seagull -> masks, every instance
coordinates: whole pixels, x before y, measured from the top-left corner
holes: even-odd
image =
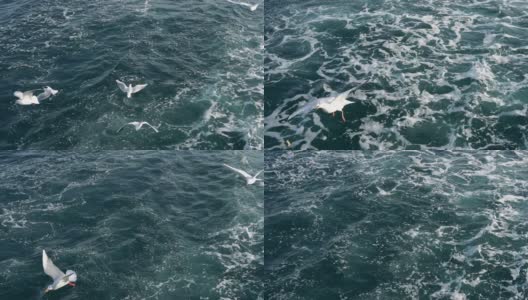
[[[43,92],[37,96],[37,97],[39,101],[46,99],[57,94],[58,92],[58,90],[54,90],[54,89],[48,86],[47,86],[43,88]]]
[[[140,130],[144,124],[150,127],[157,133],[159,132],[158,129],[147,122],[140,122],[134,121],[136,122],[130,122],[126,124],[117,130],[118,133],[123,130],[123,128],[129,125],[133,125],[134,126],[136,131]]]
[[[56,267],[53,263],[51,259],[46,254],[45,250],[43,250],[42,255],[42,260],[44,272],[53,279],[53,283],[46,288],[45,293],[53,290],[57,290],[67,285],[75,287],[77,279],[77,274],[71,270],[67,270],[65,275],[58,267]]]
[[[350,89],[346,91],[342,93],[341,93],[329,100],[321,102],[314,108],[319,109],[321,109],[328,113],[332,113],[335,117],[335,112],[340,111],[341,111],[341,114],[343,122],[346,122],[344,115],[343,108],[347,105],[348,105],[354,102],[346,100],[346,99],[353,89]]]
[[[131,98],[132,94],[140,91],[146,87],[148,85],[146,84],[142,84],[134,86],[133,87],[130,83],[128,86],[124,83],[118,80],[116,80],[116,84],[117,83],[119,88],[125,93],[127,94],[127,98]]]
[[[289,120],[296,116],[300,114],[306,114],[310,111],[317,109],[321,109],[326,112],[335,115],[335,111],[341,111],[342,120],[345,122],[346,121],[344,116],[343,109],[346,105],[353,103],[354,102],[345,100],[353,89],[350,89],[346,91],[335,96],[326,97],[315,99],[309,102],[301,108],[296,111],[289,116],[288,119]]]
[[[230,166],[226,164],[222,164],[226,167],[238,173],[244,177],[246,181],[247,185],[251,185],[257,182],[258,181],[262,181],[262,179],[256,177],[262,172],[262,170],[258,172],[253,176],[244,171]]]
[[[58,90],[55,90],[48,86],[47,86],[42,89],[44,91],[37,96],[32,95],[35,90],[33,90],[22,92],[18,91],[14,92],[14,96],[18,98],[15,102],[20,105],[25,105],[40,104],[40,101],[48,98],[58,93]]]
[[[356,90],[370,81],[370,78],[354,88],[348,90],[344,92],[337,94],[330,89],[325,83],[323,86],[326,92],[331,92],[332,96],[314,99],[310,101],[302,107],[291,114],[288,118],[289,120],[296,116],[301,114],[304,115],[311,111],[315,109],[321,109],[326,112],[335,115],[335,112],[341,111],[341,116],[344,123],[346,121],[344,115],[343,108],[347,105],[354,102],[346,100],[349,95],[352,91]]]
[[[227,1],[234,4],[237,4],[242,5],[248,7],[251,11],[255,11],[258,8],[259,4],[254,4],[254,5],[247,3],[241,2],[237,2],[229,0]]]

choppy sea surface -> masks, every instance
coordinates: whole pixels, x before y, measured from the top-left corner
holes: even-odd
[[[253,12],[246,7],[226,0],[184,1],[160,0],[96,0],[92,1],[28,0],[2,0],[0,4],[0,149],[261,149],[263,145],[263,4]],[[49,86],[60,91],[58,95],[33,106],[20,106],[15,104],[14,91],[26,91]],[[117,87],[115,79],[134,84],[147,83],[147,88],[128,99]],[[136,132],[131,126],[119,134],[115,132],[123,125],[133,121],[146,121],[159,128],[159,135],[148,129]]]
[[[368,149],[372,150],[436,148],[445,149],[528,149],[528,99],[528,29],[528,2],[511,0],[459,0],[451,1],[371,0],[349,1],[343,0],[321,1],[316,0],[290,1],[268,0],[265,11],[265,148],[322,149]],[[320,111],[288,119],[291,114],[302,105],[314,99],[345,91],[351,88],[358,88],[348,99],[354,102],[343,109],[347,122]]]
[[[448,151],[422,152],[415,151],[393,152],[270,152],[266,153],[265,253],[266,287],[267,299],[526,299],[528,291],[528,153],[509,151],[452,152]]]
[[[264,164],[261,152],[135,152],[117,151],[76,154],[69,152],[4,152],[0,156],[0,299],[18,300],[47,299],[263,299],[263,187],[256,185],[246,186],[245,182],[220,164],[225,163],[250,171],[259,171]],[[71,269],[78,273],[77,287],[66,287],[42,296],[42,291],[52,280],[43,272],[41,256],[44,248],[55,264],[64,271]]]

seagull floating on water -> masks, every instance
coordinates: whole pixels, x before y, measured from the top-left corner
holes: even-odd
[[[136,131],[140,130],[143,126],[144,125],[146,125],[150,127],[157,133],[159,132],[158,129],[147,122],[141,122],[133,121],[135,122],[130,122],[126,124],[117,130],[118,133],[122,131],[126,126],[130,125],[134,126]]]
[[[257,182],[258,181],[262,181],[262,179],[256,177],[262,172],[262,170],[258,172],[253,176],[244,171],[233,167],[226,164],[223,164],[223,165],[232,170],[238,173],[243,176],[246,181],[247,185],[251,185]]]
[[[16,101],[17,104],[22,105],[33,105],[40,104],[40,101],[44,100],[48,98],[57,94],[59,90],[55,90],[48,86],[47,86],[42,89],[44,91],[37,96],[33,96],[33,92],[37,90],[32,90],[24,92],[16,91],[14,92],[14,96],[18,98]]]
[[[133,87],[130,83],[128,86],[124,83],[118,80],[116,80],[116,82],[118,86],[123,92],[127,94],[127,98],[131,98],[132,94],[136,93],[140,91],[145,88],[148,84],[142,84],[134,86]]]
[[[45,250],[43,250],[42,255],[42,260],[44,272],[53,279],[53,283],[46,288],[45,293],[51,291],[59,289],[67,285],[75,287],[77,279],[77,274],[71,270],[67,270],[65,275],[59,268],[55,266],[51,259],[46,254]]]
[[[234,4],[237,4],[248,7],[251,11],[255,11],[258,8],[259,4],[255,4],[253,5],[249,3],[241,2],[237,2],[229,0],[227,1]]]

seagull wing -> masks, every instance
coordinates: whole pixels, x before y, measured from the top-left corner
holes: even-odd
[[[254,177],[256,178],[259,174],[263,172],[263,170],[261,170],[255,174]]]
[[[240,174],[245,178],[248,179],[254,177],[248,174],[248,173],[244,171],[230,166],[226,164],[223,164],[223,165],[236,172]]]
[[[359,89],[365,85],[370,82],[371,79],[370,78],[364,81],[360,84],[355,87],[341,93],[340,93],[332,99],[337,100],[343,101],[346,103],[353,103],[350,101],[346,100],[351,92]]]
[[[327,98],[322,98],[318,99],[314,99],[310,101],[297,110],[288,117],[288,121],[289,120],[296,116],[301,114],[304,115],[316,108],[320,103],[326,99]]]
[[[125,83],[122,82],[118,80],[116,80],[117,86],[118,84],[119,89],[126,93],[127,93],[128,89]]]
[[[55,281],[64,277],[65,275],[59,268],[54,265],[52,261],[47,255],[45,251],[46,250],[43,250],[42,255],[42,260],[44,272],[49,276]]]
[[[346,100],[346,99],[353,90],[355,90],[355,88],[353,88],[339,94],[335,99],[338,100]]]
[[[142,85],[137,85],[132,88],[132,93],[136,93],[140,91],[145,88],[148,84],[140,84]]]
[[[159,132],[158,129],[147,122],[144,123],[144,124],[150,127],[157,133]]]
[[[52,93],[47,90],[43,91],[45,92],[40,93],[37,97],[37,98],[39,101],[44,100],[50,97]]]

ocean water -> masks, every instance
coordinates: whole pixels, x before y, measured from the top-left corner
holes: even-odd
[[[2,0],[0,4],[0,149],[89,149],[147,149],[261,149],[263,145],[263,17],[262,2],[256,11],[250,11],[247,7],[222,0],[182,0],[95,0],[91,1],[71,0]],[[17,106],[12,92],[38,89],[47,85],[59,90],[59,94],[34,106]],[[132,84],[147,83],[148,87],[129,99],[117,88],[116,79]],[[117,135],[116,130],[130,121],[146,121],[159,128],[159,135],[148,129],[137,132],[131,127]]]
[[[339,150],[348,149],[379,150],[402,149],[528,149],[528,100],[528,18],[526,14],[528,2],[511,0],[471,0],[437,1],[385,0],[333,1],[299,0],[288,1],[268,0],[265,9],[265,144],[269,149],[318,149]],[[308,101],[350,89],[357,88],[348,99],[354,102],[343,109],[347,122],[320,111],[288,119],[293,112]]]
[[[263,168],[263,154],[255,151],[234,152],[230,151],[220,152],[109,151],[82,153],[62,152],[4,152],[0,153],[0,281],[0,299],[12,300],[53,299],[263,299],[263,187],[256,185],[246,186],[245,182],[220,164],[225,163],[252,171],[257,171]],[[41,258],[42,248],[46,251],[55,264],[64,271],[71,269],[78,273],[77,287],[66,287],[43,296],[42,292],[51,279],[43,272]]]
[[[267,299],[455,299],[527,299],[528,289],[528,153],[509,151],[477,151],[455,152],[448,151],[350,152],[329,151],[313,152],[272,152],[266,152],[265,221],[265,263]]]

